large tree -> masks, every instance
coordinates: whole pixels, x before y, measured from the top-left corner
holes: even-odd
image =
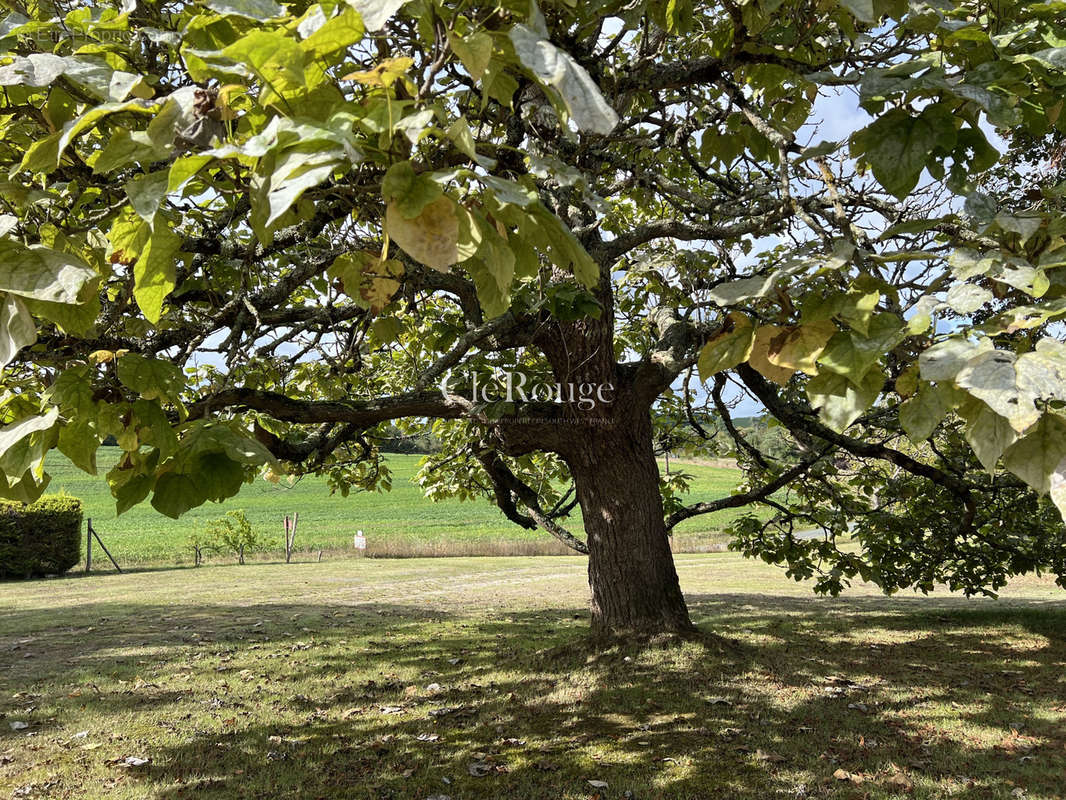
[[[1066,250],[1061,187],[1034,179],[1024,192],[988,188],[1001,154],[988,142],[993,128],[1037,142],[1065,126],[1066,36],[1059,3],[845,0],[566,2],[405,0],[221,0],[71,4],[32,0],[0,21],[0,156],[4,169],[0,272],[3,379],[0,494],[29,500],[45,488],[44,457],[53,446],[91,473],[99,441],[113,434],[125,453],[107,476],[120,512],[146,499],[167,516],[233,495],[256,474],[323,473],[337,490],[381,488],[389,479],[376,445],[382,436],[431,424],[443,447],[421,473],[428,494],[491,497],[515,524],[542,528],[588,555],[595,630],[683,631],[692,628],[672,560],[668,534],[679,521],[726,507],[759,507],[737,526],[739,546],[837,591],[854,574],[892,588],[946,581],[966,591],[993,591],[1011,573],[1044,568],[1066,577],[1066,533],[1045,493],[1066,506],[1066,353],[1056,321],[1066,315]],[[708,408],[733,440],[749,480],[735,496],[685,505],[656,469],[657,427],[707,436]],[[751,396],[786,431],[792,446],[765,454],[729,418],[738,391]],[[1020,148],[1011,168],[1034,177],[1040,168]],[[579,504],[587,542],[564,527]],[[868,116],[838,119],[856,98]]]

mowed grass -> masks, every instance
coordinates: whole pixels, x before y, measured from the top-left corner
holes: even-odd
[[[123,798],[334,798],[562,800],[610,799],[933,798],[1061,800],[1066,790],[1066,608],[1062,591],[1041,578],[1017,580],[999,601],[912,597],[884,598],[865,586],[843,599],[817,599],[774,569],[729,553],[678,556],[678,571],[700,627],[732,638],[593,649],[581,639],[588,626],[585,562],[581,558],[350,560],[154,571],[5,584],[0,597],[0,797]]]
[[[303,557],[317,557],[317,551],[352,550],[352,538],[359,529],[367,535],[369,555],[398,556],[402,555],[563,554],[571,552],[544,531],[527,531],[508,521],[492,502],[430,501],[414,481],[421,457],[416,455],[389,455],[393,481],[391,492],[331,495],[323,478],[305,477],[290,486],[257,479],[224,504],[206,503],[174,521],[156,512],[147,501],[119,516],[104,476],[120,457],[120,449],[106,446],[98,451],[99,476],[90,476],[75,467],[57,451],[48,456],[47,469],[53,476],[48,492],[64,491],[82,500],[86,514],[120,564],[191,563],[193,553],[187,542],[189,534],[234,508],[244,509],[250,522],[274,540],[274,558],[284,547],[283,517],[299,512],[296,545]],[[740,512],[732,510],[690,519],[678,526],[676,534],[679,549],[705,549],[726,542],[720,531]],[[742,478],[739,470],[688,464],[679,467],[693,476],[691,496],[693,502],[727,496]],[[567,524],[577,533],[582,533],[580,512],[576,511]],[[101,568],[109,566],[102,552],[94,559]]]

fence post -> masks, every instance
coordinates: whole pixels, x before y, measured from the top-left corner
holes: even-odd
[[[88,531],[90,536],[95,537],[97,542],[103,550],[115,568],[117,572],[122,573],[122,570],[114,557],[103,542],[99,535],[91,526],[91,517],[88,521]]]
[[[86,539],[86,560],[85,573],[89,574],[91,570],[92,560],[92,539],[93,535],[91,522],[91,518],[87,518]]]

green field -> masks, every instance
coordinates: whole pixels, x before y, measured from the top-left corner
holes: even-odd
[[[444,795],[457,800],[986,800],[1062,800],[1066,770],[1066,601],[1049,578],[1016,578],[997,601],[948,595],[884,597],[872,586],[857,586],[845,598],[819,598],[772,567],[729,553],[678,555],[677,569],[695,621],[704,631],[729,637],[595,647],[581,641],[590,624],[585,558],[331,559],[322,563],[223,565],[0,584],[0,797],[82,800],[316,800],[419,800]]]
[[[85,512],[121,564],[191,562],[191,552],[186,543],[189,533],[236,507],[244,509],[250,521],[272,537],[280,550],[283,546],[283,515],[299,512],[297,548],[305,558],[322,550],[350,550],[353,535],[360,529],[367,535],[369,555],[512,555],[564,553],[569,551],[543,531],[526,531],[507,521],[491,502],[428,501],[413,480],[421,457],[416,455],[391,455],[388,460],[394,476],[392,492],[331,495],[323,479],[307,477],[290,486],[258,480],[243,487],[240,494],[223,505],[208,503],[174,521],[161,515],[146,502],[118,517],[104,475],[119,458],[119,448],[101,448],[98,458],[100,475],[93,477],[78,470],[57,451],[49,455],[47,469],[54,476],[48,492],[64,491],[83,500]],[[720,532],[739,512],[733,510],[686,521],[676,529],[678,549],[697,550],[726,541]],[[740,478],[739,470],[687,464],[680,468],[693,475],[692,501],[712,499],[728,495]],[[569,525],[576,532],[581,533],[580,515],[576,512]]]

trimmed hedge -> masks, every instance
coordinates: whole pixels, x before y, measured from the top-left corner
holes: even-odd
[[[80,562],[82,503],[77,498],[53,495],[43,497],[30,505],[0,500],[0,579],[36,577],[53,574],[62,574]]]

